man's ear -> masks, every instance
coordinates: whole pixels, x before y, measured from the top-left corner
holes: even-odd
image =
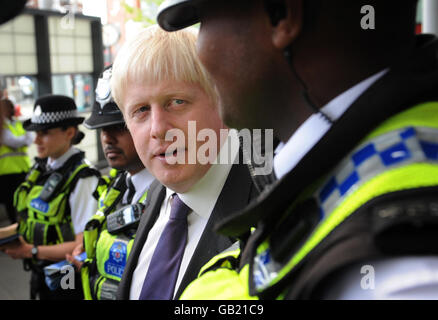
[[[301,31],[303,22],[303,0],[284,0],[284,6],[285,14],[283,18],[279,20],[277,24],[273,27],[272,40],[274,47],[279,49],[283,49],[290,45],[293,41],[297,38]]]

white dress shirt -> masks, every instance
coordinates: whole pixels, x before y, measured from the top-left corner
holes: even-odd
[[[205,175],[186,193],[178,194],[180,198],[191,210],[188,216],[188,235],[187,242],[176,283],[174,294],[176,293],[206,225],[213,210],[231,169],[233,162],[224,164],[220,163],[212,165]],[[166,195],[161,207],[158,219],[150,231],[139,257],[137,266],[133,274],[130,290],[130,300],[136,300],[139,298],[152,256],[157,245],[160,237],[168,221],[170,214],[170,201],[171,195],[175,192],[166,187]],[[239,142],[236,130],[230,130],[229,137],[223,145],[220,151],[228,150],[231,143],[231,159],[235,159],[237,155],[239,147]]]
[[[130,178],[135,188],[135,193],[132,199],[132,203],[137,203],[141,197],[142,197],[153,181],[155,179],[153,175],[145,168],[133,175],[127,174],[127,179]],[[127,189],[123,197],[123,203],[126,203],[126,199],[128,195],[128,191]]]
[[[387,258],[371,261],[366,261],[360,264],[347,268],[345,272],[337,276],[332,287],[327,290],[326,295],[322,298],[329,299],[347,299],[351,300],[362,299],[438,299],[438,257],[422,256],[415,257]],[[280,179],[295,167],[298,163],[318,142],[332,126],[318,114],[314,114],[305,121],[285,144],[281,144],[277,147],[274,162],[274,169],[276,176]],[[354,86],[332,100],[325,106],[321,110],[333,120],[337,120],[351,106],[354,101],[390,69],[385,69]],[[362,267],[369,265],[374,269],[373,289],[360,285],[368,276],[367,272],[361,273]]]
[[[83,232],[86,224],[91,217],[97,210],[98,202],[92,195],[96,189],[98,182],[98,178],[95,176],[88,177],[79,179],[74,190],[70,193],[69,200],[72,222],[75,234]],[[72,147],[59,158],[55,159],[48,158],[47,165],[50,168],[55,170],[59,168],[72,156],[80,151],[79,149]]]

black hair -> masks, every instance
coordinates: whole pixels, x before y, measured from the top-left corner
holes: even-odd
[[[75,136],[72,140],[72,144],[75,145],[79,144],[83,139],[85,136],[85,134],[81,131],[78,129]]]

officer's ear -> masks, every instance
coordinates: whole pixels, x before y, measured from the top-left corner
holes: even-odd
[[[274,47],[280,49],[284,49],[287,47],[297,38],[301,31],[303,22],[303,0],[287,0],[277,1],[267,1],[266,8],[270,16],[272,25],[273,25],[272,40]]]
[[[76,127],[72,126],[67,126],[62,128],[66,135],[68,140],[72,140],[75,136],[77,132],[78,129]]]

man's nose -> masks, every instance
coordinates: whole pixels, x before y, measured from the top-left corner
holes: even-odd
[[[169,123],[169,117],[165,110],[161,108],[157,107],[158,108],[152,108],[151,115],[151,127],[150,134],[152,138],[161,140],[165,140],[166,132],[172,128]]]
[[[105,130],[107,129],[103,128],[101,134],[102,142],[105,144],[111,144],[113,145],[117,143],[117,140],[113,133],[109,130]]]

